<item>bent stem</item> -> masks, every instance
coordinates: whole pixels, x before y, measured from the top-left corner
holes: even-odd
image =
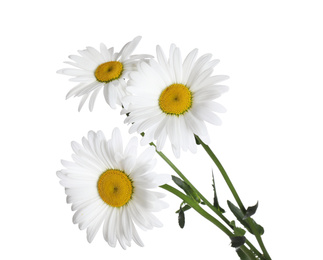
[[[178,174],[179,178],[180,177],[190,186],[207,206],[215,213],[232,229],[234,228],[231,225],[229,220],[222,214],[222,212],[217,209],[195,188],[185,176],[162,152],[156,149],[157,154]],[[246,239],[246,243],[254,253],[260,257],[262,259],[264,259],[262,255],[253,245],[248,239]],[[172,189],[167,191],[169,191],[173,193],[172,191],[177,190],[172,187]],[[150,143],[150,145],[155,147],[156,148],[156,146],[154,143]],[[244,248],[240,248],[244,251],[248,250],[246,247]],[[178,193],[174,195],[178,196]],[[164,186],[166,187],[161,187],[164,188],[169,186]]]
[[[231,192],[239,206],[239,207],[244,214],[246,213],[246,210],[241,200],[232,183],[229,177],[224,168],[216,156],[213,152],[208,145],[207,145],[197,136],[195,136],[197,140],[202,146],[207,153],[216,165],[221,173],[229,188]],[[262,240],[261,236],[255,226],[253,220],[252,222],[250,218],[247,220],[262,250],[266,260],[271,260],[271,259],[268,253]]]

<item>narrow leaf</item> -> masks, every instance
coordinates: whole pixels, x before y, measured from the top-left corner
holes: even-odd
[[[255,214],[258,207],[258,203],[257,201],[256,205],[252,206],[253,207],[248,207],[246,213],[243,218],[244,220]]]
[[[218,202],[216,190],[213,171],[212,169],[212,185],[214,193],[214,195],[213,206],[219,210],[220,212],[225,213],[225,210],[222,208],[220,206]]]

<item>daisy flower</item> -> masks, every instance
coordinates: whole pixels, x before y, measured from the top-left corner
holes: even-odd
[[[130,74],[128,84],[127,91],[132,94],[123,98],[127,106],[123,113],[130,113],[124,122],[132,125],[129,130],[130,133],[136,132],[145,134],[141,142],[145,145],[157,139],[156,145],[158,150],[162,149],[168,136],[172,146],[176,158],[180,156],[180,150],[196,152],[196,144],[194,135],[199,136],[203,142],[208,144],[210,140],[205,122],[220,126],[221,121],[215,112],[225,112],[225,108],[213,100],[229,89],[225,86],[217,84],[229,77],[222,75],[212,76],[213,69],[220,60],[212,60],[212,54],[206,54],[197,59],[198,50],[195,49],[189,53],[183,62],[182,61],[180,49],[173,44],[170,48],[168,60],[161,48],[157,45],[157,61],[152,59],[147,63],[139,63],[137,71]]]
[[[72,203],[72,210],[76,211],[73,217],[73,222],[79,225],[80,230],[87,229],[87,241],[91,243],[103,223],[103,236],[110,246],[115,247],[118,240],[122,248],[130,247],[132,240],[140,246],[144,246],[136,230],[135,225],[144,230],[162,226],[161,222],[151,213],[167,207],[166,203],[159,199],[164,195],[152,190],[170,180],[169,175],[157,174],[151,171],[156,162],[153,157],[155,153],[154,148],[150,147],[137,157],[137,149],[138,144],[136,136],[132,138],[124,149],[120,132],[117,127],[112,133],[112,137],[108,142],[101,131],[97,132],[90,131],[87,138],[83,137],[81,144],[72,141],[73,156],[73,162],[67,161],[62,161],[63,166],[67,168],[57,172],[61,185],[65,187],[65,192],[67,196],[67,203]]]
[[[130,56],[138,44],[141,38],[140,35],[124,46],[120,52],[115,52],[113,47],[108,49],[102,42],[99,51],[92,47],[88,47],[84,50],[78,51],[79,55],[70,55],[69,58],[74,62],[67,61],[66,63],[74,66],[78,68],[65,68],[56,72],[59,73],[75,77],[69,80],[79,83],[69,91],[66,97],[67,99],[73,96],[82,97],[78,110],[80,111],[85,102],[90,95],[89,106],[91,112],[93,109],[94,103],[98,94],[102,88],[106,102],[110,105],[111,108],[116,108],[116,104],[121,105],[120,99],[125,95],[125,88],[126,84],[125,80],[130,72],[134,70],[139,60],[151,57],[150,55],[134,55]]]

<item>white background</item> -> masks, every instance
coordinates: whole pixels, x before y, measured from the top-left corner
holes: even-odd
[[[164,1],[81,1],[3,1],[0,6],[1,46],[1,147],[1,214],[0,259],[145,259],[195,259],[203,255],[210,259],[238,259],[228,238],[214,226],[192,211],[186,214],[186,226],[182,231],[177,224],[177,217],[174,213],[181,202],[170,194],[165,199],[171,206],[156,216],[165,224],[163,228],[140,233],[146,247],[141,248],[134,244],[124,252],[119,245],[111,249],[103,238],[101,230],[91,244],[87,244],[85,231],[81,231],[72,222],[73,213],[65,202],[64,189],[59,185],[56,171],[61,169],[60,159],[70,159],[72,139],[78,141],[90,130],[103,130],[108,138],[116,125],[122,130],[125,139],[129,139],[128,128],[117,110],[109,109],[101,94],[91,114],[86,105],[80,113],[76,111],[80,99],[65,100],[65,94],[75,85],[65,76],[56,74],[57,70],[66,66],[67,57],[88,46],[98,47],[101,42],[118,49],[138,35],[144,36],[135,53],[155,53],[155,46],[159,43],[165,50],[174,42],[182,49],[183,56],[195,47],[199,48],[201,54],[209,52],[221,60],[214,73],[230,75],[226,83],[231,90],[217,100],[229,110],[221,116],[224,125],[217,127],[209,125],[212,141],[211,145],[229,174],[246,206],[254,205],[259,200],[259,209],[254,219],[265,227],[264,241],[273,259],[321,259],[322,178],[323,132],[322,72],[323,50],[322,29],[323,19],[320,1]],[[175,163],[208,198],[212,201],[211,170],[214,170],[221,205],[227,209],[226,200],[233,200],[220,175],[200,147],[196,155],[186,153]],[[156,171],[173,173],[160,159]],[[165,153],[174,159],[166,146]]]

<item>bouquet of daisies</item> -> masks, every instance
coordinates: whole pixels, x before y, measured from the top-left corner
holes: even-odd
[[[177,212],[179,225],[183,228],[185,224],[185,211],[193,209],[221,230],[230,240],[240,259],[271,259],[262,240],[264,229],[252,217],[256,212],[258,204],[246,208],[242,202],[227,173],[209,146],[210,140],[206,122],[217,126],[222,122],[216,113],[225,112],[225,108],[214,100],[227,91],[229,87],[218,84],[229,77],[222,75],[213,75],[213,70],[220,60],[212,59],[212,54],[198,55],[198,50],[194,49],[183,59],[179,48],[172,43],[167,56],[159,45],[156,49],[156,58],[146,54],[132,55],[142,37],[136,37],[117,52],[101,43],[100,50],[91,47],[78,51],[79,55],[71,55],[68,63],[76,68],[62,68],[58,73],[72,76],[71,80],[78,83],[68,92],[67,97],[82,97],[78,108],[80,111],[88,98],[90,111],[92,112],[97,95],[102,91],[108,105],[114,109],[119,108],[131,133],[141,134],[140,144],[148,147],[141,154],[137,154],[138,140],[135,136],[124,146],[120,131],[115,127],[110,139],[106,139],[102,131],[95,132],[91,131],[83,138],[81,143],[72,142],[72,161],[62,161],[63,169],[57,172],[61,185],[65,187],[67,202],[72,204],[73,222],[79,225],[79,229],[86,229],[88,242],[92,241],[103,224],[103,237],[111,247],[115,247],[118,241],[122,248],[130,247],[132,240],[140,246],[144,245],[137,232],[136,227],[145,230],[163,226],[153,213],[167,207],[167,203],[162,200],[163,194],[155,190],[161,188],[177,196],[181,201],[180,208]],[[182,151],[196,152],[198,145],[202,146],[218,168],[235,199],[235,203],[228,201],[228,207],[237,219],[227,220],[224,209],[218,204],[214,179],[213,184],[214,196],[212,204],[167,157],[162,151],[166,142],[170,142],[174,154],[178,159]],[[154,169],[156,162],[155,153],[173,169],[175,175],[155,174]],[[255,236],[260,248],[259,251],[246,237],[247,232]],[[242,227],[235,226],[239,221]],[[212,214],[205,210],[206,206]]]

